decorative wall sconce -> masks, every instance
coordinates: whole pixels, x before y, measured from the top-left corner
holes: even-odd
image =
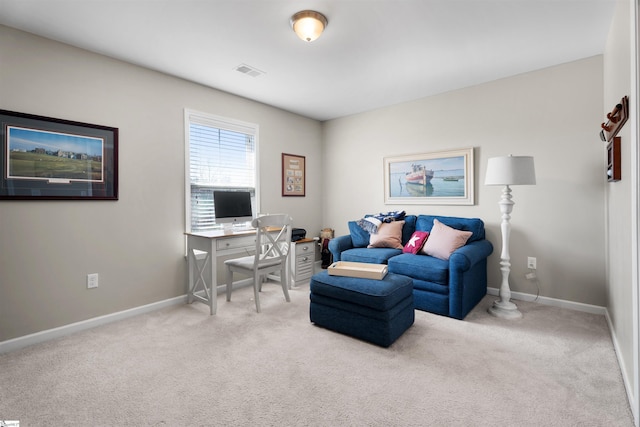
[[[600,137],[602,141],[607,142],[612,140],[617,134],[626,122],[628,118],[628,95],[622,98],[620,103],[616,105],[612,111],[606,115],[608,120],[606,123],[602,123],[601,126]]]
[[[610,182],[621,181],[621,138],[616,136],[622,128],[628,119],[629,101],[628,96],[624,96],[611,112],[606,115],[608,121],[601,124],[600,137],[602,141],[607,142],[607,161],[606,170],[607,180]]]

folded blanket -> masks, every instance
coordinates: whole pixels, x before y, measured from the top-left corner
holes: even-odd
[[[380,213],[376,215],[367,215],[363,218],[357,221],[357,224],[363,229],[367,231],[371,234],[377,234],[378,227],[383,223],[388,223],[390,222],[404,219],[405,215],[406,215],[405,211],[392,211],[385,213]]]

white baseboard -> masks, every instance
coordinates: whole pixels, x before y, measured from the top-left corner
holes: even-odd
[[[0,353],[12,351],[43,342],[65,336],[70,334],[128,318],[178,304],[184,304],[188,301],[186,295],[169,299],[126,310],[97,317],[51,329],[8,340],[0,342]]]
[[[540,304],[575,310],[594,314],[605,315],[607,311],[605,307],[581,303],[558,299],[540,296],[538,296],[536,300],[536,295],[512,291],[511,294],[512,299],[524,301],[540,303]],[[499,294],[499,289],[497,288],[487,287],[487,294],[498,296]]]
[[[130,309],[101,316],[43,331],[0,342],[0,354],[11,351],[17,350],[28,346],[40,343],[113,322],[150,312],[171,306],[187,303],[187,294],[180,296]],[[234,290],[242,287],[249,286],[253,283],[253,279],[249,278],[234,282],[233,287]],[[217,288],[217,295],[226,292],[226,285],[219,285]],[[203,294],[205,291],[200,291],[195,294]]]
[[[608,310],[604,310],[606,311],[605,316],[610,332],[611,337],[618,364],[627,396],[634,419],[636,421],[638,417],[634,409],[635,405],[634,404],[635,401],[634,396],[633,385],[633,381],[627,377],[626,372],[625,364],[623,358],[621,357],[621,353],[618,342]]]
[[[512,299],[517,300],[535,302],[546,305],[569,309],[601,315],[604,315],[608,326],[618,364],[629,403],[635,420],[639,417],[633,409],[635,401],[633,391],[633,381],[626,376],[625,364],[621,354],[618,342],[609,313],[607,308],[598,306],[568,301],[545,297],[538,297],[537,300],[535,295],[517,292],[512,292]],[[487,294],[499,296],[499,289],[495,288],[487,288]]]
[[[171,306],[186,303],[188,298],[185,295],[122,311],[90,319],[16,338],[0,342],[0,354],[68,335],[77,332],[149,312]],[[597,306],[539,296],[536,302],[547,305],[576,310],[596,314],[607,315],[607,308]],[[513,299],[525,301],[535,301],[536,295],[517,292],[512,292]],[[499,289],[490,287],[486,290],[489,295],[499,295]],[[243,283],[234,284],[234,288],[238,287],[247,286]],[[218,293],[223,292],[224,286],[218,286]]]

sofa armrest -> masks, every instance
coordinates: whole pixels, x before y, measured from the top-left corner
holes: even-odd
[[[467,271],[478,262],[486,259],[493,251],[493,246],[490,241],[485,239],[469,243],[453,252],[450,257],[450,270]]]
[[[343,235],[332,239],[329,241],[328,248],[332,254],[334,263],[341,260],[341,253],[346,250],[354,248],[353,243],[350,235]]]
[[[493,251],[493,245],[487,239],[472,242],[455,251],[450,257],[449,272],[449,315],[454,318],[463,319],[474,306],[486,295],[487,285],[487,258]]]

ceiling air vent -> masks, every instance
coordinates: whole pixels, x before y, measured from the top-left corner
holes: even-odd
[[[266,74],[264,72],[245,64],[241,64],[235,68],[235,70],[244,74],[248,75],[252,77],[257,77],[261,75]]]

